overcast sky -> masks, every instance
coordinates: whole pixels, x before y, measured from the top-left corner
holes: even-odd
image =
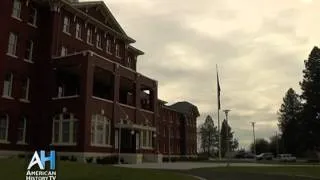
[[[198,106],[201,115],[197,123],[202,124],[207,114],[213,115],[214,120],[217,125],[216,80],[215,67],[218,63],[222,94],[222,108],[232,109],[230,116],[230,123],[236,135],[240,140],[240,146],[245,147],[252,142],[252,134],[251,121],[256,121],[256,132],[257,138],[267,138],[275,133],[277,129],[277,112],[287,89],[291,87],[300,92],[299,82],[302,78],[303,61],[307,58],[313,46],[318,45],[320,38],[319,12],[320,4],[319,0],[206,0],[105,0],[105,2],[128,35],[137,40],[134,46],[147,53],[138,59],[138,71],[159,81],[159,98],[167,101],[171,104],[178,101],[186,100]]]

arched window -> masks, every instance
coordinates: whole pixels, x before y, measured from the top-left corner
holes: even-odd
[[[98,114],[94,114],[96,115],[92,115],[91,126],[91,145],[94,146],[101,146],[110,145],[110,140],[111,132],[110,134],[111,129],[111,125],[110,121],[106,116]]]
[[[20,144],[24,144],[26,143],[26,139],[27,125],[27,118],[23,116],[23,118],[22,116],[19,120],[18,128],[17,131],[18,129],[18,134],[17,143]]]
[[[0,117],[0,143],[3,142],[8,142],[8,135],[9,123],[9,119],[8,115],[4,114],[1,114]]]
[[[76,119],[72,113],[69,113],[65,112],[54,116],[53,121],[53,135],[52,140],[53,144],[64,145],[76,145],[77,141],[78,123],[78,119]]]

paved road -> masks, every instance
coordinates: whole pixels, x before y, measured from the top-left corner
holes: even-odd
[[[262,174],[246,173],[233,172],[229,173],[221,172],[216,172],[201,170],[203,171],[192,171],[192,170],[187,173],[190,174],[194,176],[200,177],[206,180],[315,180],[311,178],[299,177],[294,177],[278,175],[266,175]]]
[[[117,166],[131,168],[150,169],[156,169],[175,170],[188,170],[198,168],[218,167],[226,167],[226,163],[210,163],[204,162],[206,163],[196,162],[176,162],[174,163],[150,163],[134,164],[130,164],[114,165]],[[230,166],[237,167],[270,167],[287,166],[285,167],[292,166],[300,166],[298,167],[305,166],[313,166],[311,165],[289,165],[273,164],[269,164],[249,163],[231,163]]]

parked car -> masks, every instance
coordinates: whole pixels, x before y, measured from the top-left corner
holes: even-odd
[[[295,162],[296,161],[296,157],[295,157],[290,154],[279,154],[277,158],[279,161],[284,162]]]
[[[256,156],[256,160],[272,160],[273,158],[273,154],[271,153],[262,153]]]
[[[252,154],[254,153],[247,152],[249,153],[246,153],[244,157],[247,159],[252,159],[256,158],[256,155]]]

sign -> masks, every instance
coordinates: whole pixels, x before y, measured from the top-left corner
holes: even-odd
[[[55,151],[50,151],[46,156],[46,151],[42,150],[38,152],[40,152],[40,157],[39,154],[36,150],[33,155],[28,166],[26,176],[26,180],[56,180],[56,173],[55,169],[56,161],[56,155]]]

